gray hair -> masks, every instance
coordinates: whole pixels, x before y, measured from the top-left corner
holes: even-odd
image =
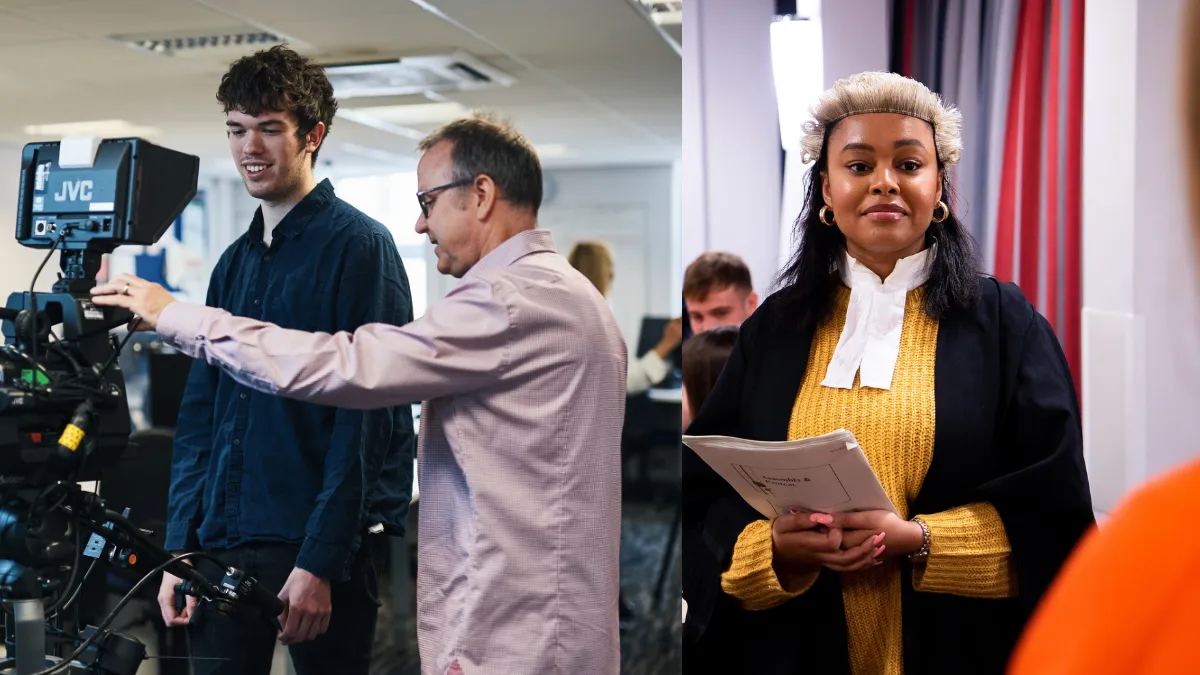
[[[454,181],[471,180],[480,175],[488,175],[499,187],[500,197],[514,205],[529,208],[536,217],[543,198],[543,176],[539,158],[531,143],[504,120],[491,114],[477,113],[469,117],[450,122],[434,131],[419,142],[418,147],[423,153],[441,142],[451,143],[451,161]]]

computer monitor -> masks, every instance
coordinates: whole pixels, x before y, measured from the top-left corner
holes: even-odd
[[[641,325],[637,350],[635,356],[639,358],[654,348],[662,338],[663,332],[671,317],[660,317],[644,316]],[[677,369],[682,367],[682,343],[667,356]],[[663,385],[670,386],[670,377]]]

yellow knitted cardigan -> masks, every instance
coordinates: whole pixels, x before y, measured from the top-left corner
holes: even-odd
[[[852,390],[820,386],[845,322],[850,290],[843,287],[838,294],[834,315],[816,328],[802,385],[795,402],[789,426],[788,439],[811,437],[845,427],[853,433],[900,515],[909,519],[909,502],[917,497],[932,458],[935,424],[934,373],[938,324],[925,313],[923,288],[907,294],[899,357],[890,390],[862,388],[857,377]],[[938,513],[919,515],[931,530],[931,552],[926,564],[914,567],[912,584],[917,591],[946,593],[983,598],[1013,597],[1017,583],[1009,562],[1010,546],[998,512],[988,503],[973,503]],[[893,558],[878,566],[841,575],[851,666],[854,675],[903,675],[901,596],[901,563]],[[795,580],[789,590],[783,588],[773,569],[771,521],[761,520],[749,524],[738,538],[730,567],[722,576],[722,589],[751,611],[775,607],[807,591],[821,573],[838,574],[828,569]]]

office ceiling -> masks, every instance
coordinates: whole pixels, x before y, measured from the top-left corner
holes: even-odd
[[[29,141],[55,138],[58,132],[29,134],[27,127],[100,120],[123,120],[155,142],[200,155],[205,172],[232,171],[224,134],[223,115],[213,95],[229,62],[257,46],[203,49],[167,56],[133,48],[123,40],[266,32],[282,36],[296,49],[325,63],[377,61],[461,51],[516,79],[512,86],[442,93],[431,100],[423,95],[342,99],[339,104],[357,117],[337,119],[320,158],[335,170],[370,171],[411,168],[415,161],[415,135],[429,131],[455,110],[487,108],[504,114],[541,149],[546,166],[665,164],[681,157],[681,67],[679,54],[632,1],[617,0],[273,0],[0,0],[0,101],[0,144],[18,147]],[[399,106],[436,101],[453,105],[419,109],[434,115],[412,114]]]

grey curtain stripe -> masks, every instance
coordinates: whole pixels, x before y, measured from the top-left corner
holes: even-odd
[[[994,264],[1000,180],[1002,169],[1010,86],[1014,75],[1012,68],[1019,8],[1019,0],[998,0],[994,3],[995,15],[994,20],[988,24],[996,27],[996,36],[988,55],[990,61],[982,72],[991,77],[989,82],[990,92],[989,120],[987,125],[988,141],[986,185],[987,191],[986,268],[990,269]]]
[[[1047,193],[1053,188],[1055,180],[1054,168],[1048,165],[1049,147],[1049,125],[1056,123],[1045,116],[1049,108],[1049,97],[1056,94],[1054,83],[1049,82],[1050,60],[1048,52],[1050,33],[1056,29],[1049,21],[1052,0],[1048,0],[1044,6],[1044,18],[1042,40],[1043,52],[1044,57],[1041,64],[1042,75],[1041,108],[1042,112],[1039,165],[1040,175],[1040,190],[1038,208],[1038,231],[1039,239],[1038,262],[1038,297],[1035,305],[1044,315],[1047,311],[1047,305],[1049,298],[1049,283],[1056,283],[1056,276],[1052,277],[1052,273],[1056,272],[1056,268],[1052,267],[1048,258],[1048,231],[1049,219]]]
[[[1057,291],[1057,314],[1060,320],[1060,326],[1058,332],[1062,338],[1061,327],[1069,309],[1065,302],[1066,278],[1066,257],[1065,234],[1066,204],[1065,197],[1067,148],[1069,73],[1071,35],[1072,29],[1070,20],[1072,4],[1083,0],[1061,0],[1060,17],[1060,25],[1056,27],[1060,32],[1059,70],[1060,74],[1059,103],[1060,114],[1058,119],[1059,137],[1058,187],[1062,196],[1058,202],[1058,235],[1060,244],[1056,263],[1060,271]],[[1081,311],[1078,307],[1072,311]]]
[[[985,137],[985,109],[982,104],[979,77],[979,66],[983,38],[980,24],[981,0],[965,0],[958,22],[962,56],[958,74],[958,103],[964,119],[964,146],[969,158],[959,165],[957,187],[959,194],[959,216],[977,244],[976,253],[982,258],[984,227],[979,167],[988,148],[982,141]]]

